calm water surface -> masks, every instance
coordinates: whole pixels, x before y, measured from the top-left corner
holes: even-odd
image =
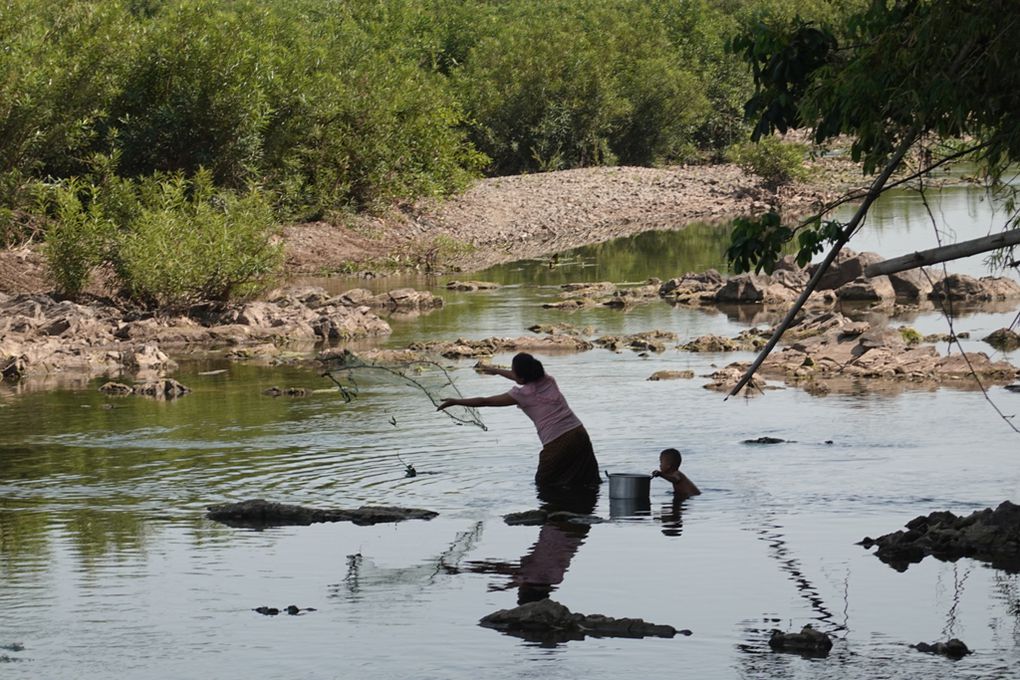
[[[604,488],[594,513],[607,521],[585,529],[507,527],[501,515],[538,506],[531,483],[538,443],[531,425],[515,408],[483,411],[487,431],[453,424],[419,391],[395,382],[367,378],[349,405],[329,390],[300,399],[269,398],[261,390],[273,385],[329,388],[311,369],[206,362],[186,364],[176,377],[195,391],[174,403],[108,398],[95,391],[0,391],[0,651],[0,678],[521,678],[641,677],[659,673],[700,678],[1014,678],[1020,659],[1020,584],[1017,577],[966,559],[949,565],[929,559],[899,574],[854,543],[896,529],[918,514],[944,509],[964,512],[1020,498],[1020,441],[975,390],[947,390],[813,397],[792,388],[729,402],[701,387],[704,380],[647,382],[656,369],[691,369],[700,375],[747,355],[695,355],[670,350],[654,356],[596,351],[543,358],[593,436],[601,464],[610,471],[647,472],[667,445],[685,451],[684,468],[705,493],[676,508],[664,484],[655,481],[648,511],[612,505]],[[390,320],[395,332],[383,344],[397,348],[417,339],[522,335],[533,323],[567,321],[596,327],[596,336],[663,328],[688,338],[707,333],[732,334],[767,317],[650,304],[630,311],[594,310],[571,314],[540,308],[564,281],[638,281],[721,265],[726,234],[708,226],[654,234],[566,253],[557,265],[525,261],[475,276],[507,284],[497,292],[444,294],[447,306],[425,317]],[[637,617],[694,631],[672,640],[590,639],[546,647],[477,626],[480,616],[517,604],[520,579],[543,572],[555,598],[575,611]],[[203,518],[207,504],[255,497],[325,506],[390,504],[438,510],[437,520],[373,527],[334,524],[253,531],[228,528]],[[931,227],[916,200],[905,194],[885,202],[855,247],[893,256],[912,250]],[[769,653],[768,631],[808,623],[839,638],[828,660]],[[961,240],[988,231],[987,205],[968,192],[942,197]],[[468,362],[447,362],[464,394],[495,394],[508,388],[500,378],[475,374]],[[914,652],[907,644],[961,637],[976,653],[957,663]],[[1017,309],[965,314],[955,324],[977,338],[1012,321]],[[946,331],[939,313],[926,312],[898,321],[926,332]],[[254,606],[316,608],[300,616],[261,617]],[[1019,396],[999,388],[989,394],[1008,414],[1020,411]],[[740,443],[764,434],[793,441],[770,448]],[[985,274],[979,259],[955,264],[953,270]],[[418,477],[404,477],[404,463],[414,464]],[[975,339],[970,348],[991,351]]]

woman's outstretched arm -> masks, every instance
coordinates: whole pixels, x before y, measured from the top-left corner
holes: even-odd
[[[517,404],[513,397],[508,393],[486,397],[460,398],[444,399],[437,408],[437,410],[443,410],[451,406],[480,407],[490,407],[513,406]]]

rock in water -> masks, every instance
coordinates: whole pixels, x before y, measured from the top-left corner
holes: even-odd
[[[823,656],[827,655],[832,647],[832,642],[828,635],[820,631],[816,631],[811,625],[805,625],[800,632],[793,632],[787,633],[777,629],[773,630],[768,644],[774,650],[795,652],[805,654]]]
[[[930,555],[942,560],[951,561],[966,557],[988,562],[994,567],[1017,573],[1020,569],[1020,506],[1004,500],[995,510],[989,508],[961,517],[947,511],[917,517],[907,523],[906,529],[885,535],[876,539],[866,538],[859,543],[866,548],[877,546],[875,556],[899,571],[905,571],[909,564],[919,562],[926,556]]]
[[[953,638],[945,642],[930,643],[920,642],[915,645],[911,645],[912,648],[922,652],[942,655],[954,660],[958,660],[973,652],[959,639]]]
[[[565,606],[549,598],[521,605],[515,608],[496,611],[482,618],[479,623],[483,626],[492,628],[527,639],[549,643],[583,639],[587,636],[602,637],[626,637],[630,638],[657,637],[671,638],[678,634],[690,635],[690,631],[677,631],[673,626],[648,623],[641,619],[625,618],[619,619],[598,614],[588,615],[572,612]]]

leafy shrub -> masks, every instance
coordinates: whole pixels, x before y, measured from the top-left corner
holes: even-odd
[[[734,145],[727,151],[727,158],[746,172],[757,175],[773,188],[798,180],[806,179],[807,171],[804,165],[806,150],[804,145],[784,142],[774,137],[763,137],[758,143],[750,142]]]
[[[50,197],[54,214],[53,224],[47,231],[44,252],[59,292],[74,298],[83,290],[93,269],[101,264],[113,234],[114,226],[104,217],[95,197],[94,187],[81,187],[77,182],[71,182],[64,186],[53,187]],[[79,193],[87,194],[91,200],[83,203]]]
[[[143,191],[143,207],[139,215],[119,239],[114,265],[127,290],[134,299],[150,305],[183,305],[205,300],[222,301],[251,295],[263,290],[282,264],[282,245],[273,241],[275,219],[270,205],[263,194],[253,191],[240,195],[215,190],[209,173],[199,172],[190,183],[179,176],[159,181],[150,195]]]
[[[98,185],[69,182],[54,187],[51,194],[53,224],[47,233],[46,256],[61,293],[77,296],[87,284],[90,272],[103,263],[111,265],[121,286],[131,299],[149,306],[185,305],[199,301],[224,301],[257,293],[267,285],[282,264],[282,246],[274,241],[276,219],[265,195],[255,190],[242,195],[215,189],[209,171],[200,170],[190,182],[181,176],[155,176],[134,181],[115,178]]]

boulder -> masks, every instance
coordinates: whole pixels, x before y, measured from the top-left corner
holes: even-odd
[[[932,281],[920,269],[911,269],[891,274],[887,276],[898,298],[914,301],[924,300],[928,298],[933,288],[933,280],[941,279],[941,274],[932,275]]]
[[[837,289],[848,283],[864,276],[864,271],[867,266],[883,261],[882,257],[876,253],[868,252],[856,253],[848,249],[843,249],[837,256],[826,272],[821,278],[817,286],[817,290]],[[813,265],[808,268],[809,275],[813,277],[819,265]]]
[[[140,372],[145,371],[156,372],[169,371],[177,369],[177,363],[173,361],[161,350],[155,344],[147,344],[126,350],[122,354],[122,363],[127,369]]]
[[[764,303],[770,281],[768,277],[747,273],[728,278],[716,293],[714,298],[715,302],[745,304]]]
[[[983,277],[979,279],[963,274],[951,274],[934,285],[929,297],[934,300],[946,299],[975,302],[986,301],[1009,300],[1020,298],[1020,284],[1011,279],[1004,277]]]
[[[694,339],[682,345],[680,348],[685,351],[696,352],[729,352],[745,349],[737,344],[738,343],[731,339],[715,335],[705,335]]]
[[[895,299],[896,293],[888,277],[884,276],[878,276],[869,278],[860,277],[839,287],[836,292],[839,299],[845,301],[890,302]]]

